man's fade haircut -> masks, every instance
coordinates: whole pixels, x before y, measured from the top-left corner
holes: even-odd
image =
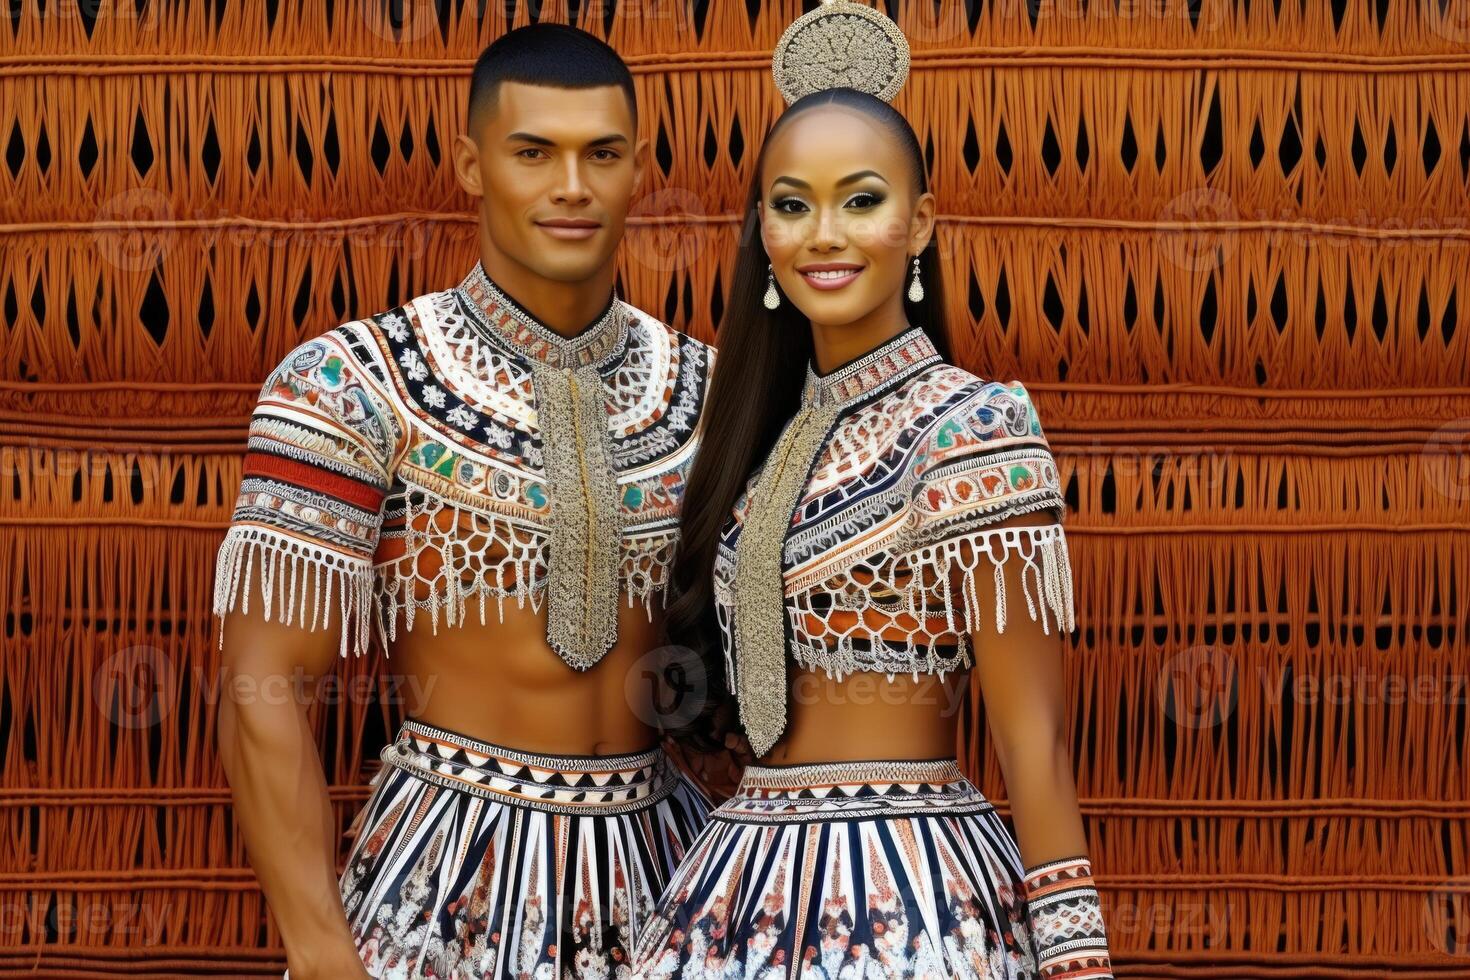
[[[592,34],[573,26],[557,23],[538,23],[511,30],[488,45],[480,55],[473,69],[467,111],[467,120],[471,125],[487,111],[495,109],[501,83],[512,82],[570,89],[582,89],[614,85],[624,89],[636,131],[638,116],[635,85],[627,65],[612,47]]]

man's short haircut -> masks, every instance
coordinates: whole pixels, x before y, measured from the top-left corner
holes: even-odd
[[[613,85],[623,87],[636,129],[638,115],[634,83],[629,68],[613,48],[597,37],[576,27],[557,23],[538,23],[511,30],[494,41],[481,53],[473,69],[466,117],[471,124],[484,112],[495,108],[501,83],[514,82],[570,89],[581,89]]]

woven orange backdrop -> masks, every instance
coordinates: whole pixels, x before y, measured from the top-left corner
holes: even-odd
[[[929,151],[961,365],[986,376],[1023,378],[1036,397],[1071,503],[1079,629],[1068,644],[1069,696],[1079,789],[1120,977],[1462,977],[1470,975],[1470,740],[1466,733],[1470,567],[1470,328],[1470,5],[1463,0],[1164,0],[983,3],[892,3],[915,49],[913,76],[898,100]],[[213,555],[234,499],[248,411],[265,372],[302,338],[456,280],[473,260],[473,220],[447,166],[474,56],[492,37],[532,16],[578,23],[609,39],[632,64],[656,161],[621,255],[622,295],[704,339],[713,337],[755,144],[783,105],[769,78],[769,51],[800,3],[511,4],[405,3],[406,17],[306,0],[191,3],[15,0],[0,15],[0,644],[0,971],[96,976],[280,971],[279,940],[241,848],[214,745],[218,663],[207,605]],[[343,696],[316,712],[342,827],[365,798],[363,778],[404,700]],[[972,776],[1006,811],[1000,769],[973,718],[962,753]],[[372,680],[376,665],[362,660],[346,674]]]

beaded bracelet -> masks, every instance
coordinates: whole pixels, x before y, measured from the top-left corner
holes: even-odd
[[[1092,877],[1089,858],[1080,855],[1052,860],[1026,870],[1025,885],[1032,945],[1041,979],[1064,976],[1071,980],[1113,980],[1107,941],[1099,896]]]

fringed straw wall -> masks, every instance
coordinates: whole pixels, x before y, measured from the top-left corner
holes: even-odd
[[[1069,697],[1079,790],[1121,977],[1462,977],[1470,974],[1470,776],[1465,635],[1470,575],[1470,329],[1470,6],[1461,0],[1162,0],[890,3],[915,48],[914,74],[899,101],[923,140],[940,202],[959,361],[982,375],[1023,378],[1037,395],[1071,502],[1079,629],[1069,641]],[[282,966],[277,936],[244,856],[213,744],[218,668],[208,612],[210,561],[233,500],[248,409],[265,371],[302,338],[456,280],[472,260],[472,221],[447,164],[473,58],[490,38],[533,17],[578,23],[612,41],[632,63],[657,164],[622,251],[622,295],[707,340],[714,335],[753,148],[782,105],[768,77],[768,53],[799,3],[379,3],[15,0],[0,17],[0,498],[0,973],[90,976],[271,973]],[[343,698],[317,712],[342,826],[365,797],[361,781],[404,698]],[[978,716],[961,747],[971,773],[1004,808],[1004,786]],[[366,660],[346,675],[381,679]]]

